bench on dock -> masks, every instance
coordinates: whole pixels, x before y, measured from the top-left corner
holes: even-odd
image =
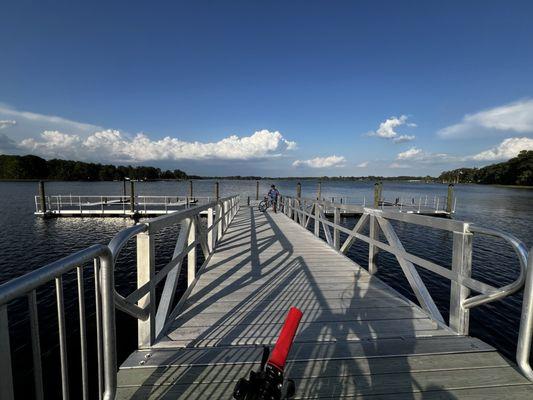
[[[259,365],[263,345],[274,345],[289,306],[298,306],[304,315],[289,357],[286,375],[296,381],[296,398],[411,399],[531,399],[533,395],[533,376],[529,362],[533,324],[533,262],[522,242],[508,234],[463,222],[293,197],[284,197],[280,213],[262,212],[240,203],[238,195],[155,218],[121,231],[108,246],[94,246],[1,286],[0,294],[0,351],[9,353],[7,303],[29,293],[30,317],[35,313],[35,289],[44,282],[55,279],[57,293],[61,293],[61,275],[95,260],[94,270],[99,283],[97,309],[100,387],[103,398],[132,399],[230,399],[237,380]],[[525,286],[516,365],[500,355],[496,349],[469,335],[469,309],[509,296]],[[516,252],[520,273],[516,281],[501,287],[493,287],[471,276],[473,235],[492,235],[509,243]],[[406,251],[390,222],[410,224],[451,232],[453,243],[451,267],[438,265]],[[124,297],[115,291],[113,264],[130,239],[136,239],[137,290]],[[138,319],[138,348],[118,368],[116,354],[115,307]],[[396,258],[411,287],[417,302],[411,301],[377,278],[379,252],[388,252]],[[414,265],[451,281],[449,320],[444,319]],[[156,236],[175,242],[171,259],[156,270]],[[12,399],[10,360],[0,360],[0,398]],[[363,268],[345,255],[357,240],[368,244],[368,267]],[[340,225],[341,211],[360,212],[361,216],[352,230]],[[61,341],[63,397],[69,396],[65,346]],[[187,283],[185,293],[176,299],[179,278],[182,273]],[[172,237],[167,228],[179,226],[179,235]],[[88,393],[88,378],[83,378],[83,394]],[[326,210],[332,210],[333,220],[325,216]],[[39,369],[36,365],[35,382],[39,382]],[[33,343],[38,343],[38,334],[32,334]],[[206,222],[199,217],[206,213]]]

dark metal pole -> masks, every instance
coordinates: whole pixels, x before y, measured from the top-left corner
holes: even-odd
[[[189,182],[189,197],[192,201],[193,197],[193,182],[191,179]]]
[[[260,200],[259,199],[259,181],[256,181],[256,201]]]
[[[39,192],[41,211],[44,213],[42,214],[46,214],[47,211],[46,202],[45,192],[44,181],[39,181]]]
[[[220,196],[219,195],[219,182],[215,182],[215,196],[216,200],[219,200]]]
[[[317,193],[317,200],[321,200],[321,182],[318,182]]]
[[[133,213],[135,213],[135,196],[134,181],[132,180],[130,180],[130,211]]]

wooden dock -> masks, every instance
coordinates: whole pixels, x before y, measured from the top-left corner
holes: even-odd
[[[274,345],[289,306],[300,307],[304,315],[291,352],[286,375],[296,381],[296,398],[406,399],[533,399],[533,386],[519,371],[493,348],[479,340],[456,332],[424,311],[283,213],[261,213],[255,208],[242,205],[204,267],[192,289],[153,346],[134,352],[121,366],[118,375],[117,399],[230,399],[236,382],[259,364],[263,344]]]

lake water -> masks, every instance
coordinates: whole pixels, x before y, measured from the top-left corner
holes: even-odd
[[[68,218],[43,220],[34,216],[34,196],[37,192],[37,184],[24,182],[0,182],[0,227],[0,284],[95,243],[107,244],[118,231],[133,224],[131,220],[119,218]],[[533,244],[533,190],[487,186],[457,185],[455,191],[457,198],[457,211],[454,218],[475,223],[482,226],[498,228],[517,236],[530,248]],[[504,300],[479,307],[471,312],[471,334],[495,346],[510,358],[514,358],[515,346],[518,332],[522,292]],[[496,286],[503,286],[517,277],[518,263],[511,248],[499,240],[481,237],[474,240],[473,276]],[[444,266],[451,265],[451,233],[394,224],[399,236],[408,251]],[[39,292],[40,327],[43,338],[43,362],[45,366],[46,392],[53,396],[59,394],[59,383],[54,377],[59,369],[57,358],[57,323],[55,315],[55,302],[52,289]],[[9,307],[18,394],[31,390],[31,371],[25,361],[29,353],[26,341],[28,328],[26,306],[23,301]],[[442,200],[446,193],[446,185],[415,183],[396,183],[384,182],[384,198],[393,200],[397,197],[416,200],[428,198],[431,204],[437,196]],[[46,184],[47,194],[102,195],[122,195],[122,182],[50,182]],[[79,361],[76,357],[77,331],[75,287],[67,278],[65,285],[65,298],[68,317],[74,315],[67,324],[69,333],[70,367],[72,378],[71,392],[76,395],[76,377],[79,373]],[[369,201],[373,195],[373,183],[347,182],[323,182],[321,195],[327,198],[342,196],[353,202]],[[412,292],[397,263],[391,256],[380,253],[378,276],[407,297],[414,299]],[[135,289],[136,282],[134,248],[131,244],[125,251],[116,267],[116,283],[119,291],[125,295]],[[117,312],[119,363],[136,348],[136,321]],[[187,195],[188,182],[138,182],[135,187],[137,195]],[[445,318],[448,314],[450,284],[446,281],[419,269],[423,279]],[[244,197],[255,197],[255,181],[225,181],[220,181],[220,196],[238,193]],[[283,194],[294,195],[296,182],[291,180],[261,181],[260,194],[266,193],[270,184],[275,183]],[[357,242],[347,255],[365,267],[369,247]],[[172,250],[173,242],[159,238],[157,266],[163,265]],[[194,193],[198,196],[213,196],[214,181],[194,181]],[[316,196],[317,181],[302,181],[303,196]],[[342,219],[344,226],[354,226],[356,219]],[[94,322],[89,312],[89,331],[94,328]],[[87,278],[87,291],[91,288],[91,274]],[[87,309],[92,304],[89,295]],[[94,360],[89,366],[94,372]],[[94,350],[94,345],[90,344],[89,351]]]

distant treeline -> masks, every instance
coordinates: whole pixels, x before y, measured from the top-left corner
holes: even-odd
[[[303,181],[307,180],[320,181],[398,181],[403,181],[432,182],[437,181],[437,178],[429,176],[400,176],[394,177],[372,176],[333,176],[313,177],[315,176],[307,177],[270,177],[248,176],[241,176],[233,176],[215,177],[217,176],[207,177],[189,176],[189,178],[200,179],[206,179],[221,180],[226,179],[249,180],[286,180]]]
[[[117,166],[108,164],[90,163],[78,161],[56,159],[48,160],[32,155],[19,156],[15,155],[0,155],[0,179],[10,180],[40,179],[70,181],[102,181],[121,180],[125,178],[137,180],[192,179],[209,179],[272,180],[287,180],[302,181],[309,180],[332,181],[404,181],[497,184],[533,186],[533,151],[521,151],[518,156],[506,162],[491,165],[481,168],[462,168],[444,172],[437,178],[429,176],[408,176],[386,177],[379,176],[287,177],[231,176],[214,176],[210,177],[190,175],[179,169],[171,170],[163,170],[159,168],[144,166]]]
[[[0,155],[0,179],[14,180],[23,179],[43,179],[69,181],[102,181],[121,180],[125,178],[137,180],[180,179],[184,179],[188,178],[186,173],[178,169],[172,171],[168,170],[163,171],[158,168],[142,166],[118,166],[106,164],[92,163],[58,159],[46,160],[33,155],[20,156],[14,155]]]
[[[533,151],[528,151],[524,150],[519,153],[517,157],[511,159],[505,162],[494,164],[481,168],[462,168],[443,172],[439,177],[440,181],[454,183],[470,183],[491,184],[516,185],[533,186]]]

